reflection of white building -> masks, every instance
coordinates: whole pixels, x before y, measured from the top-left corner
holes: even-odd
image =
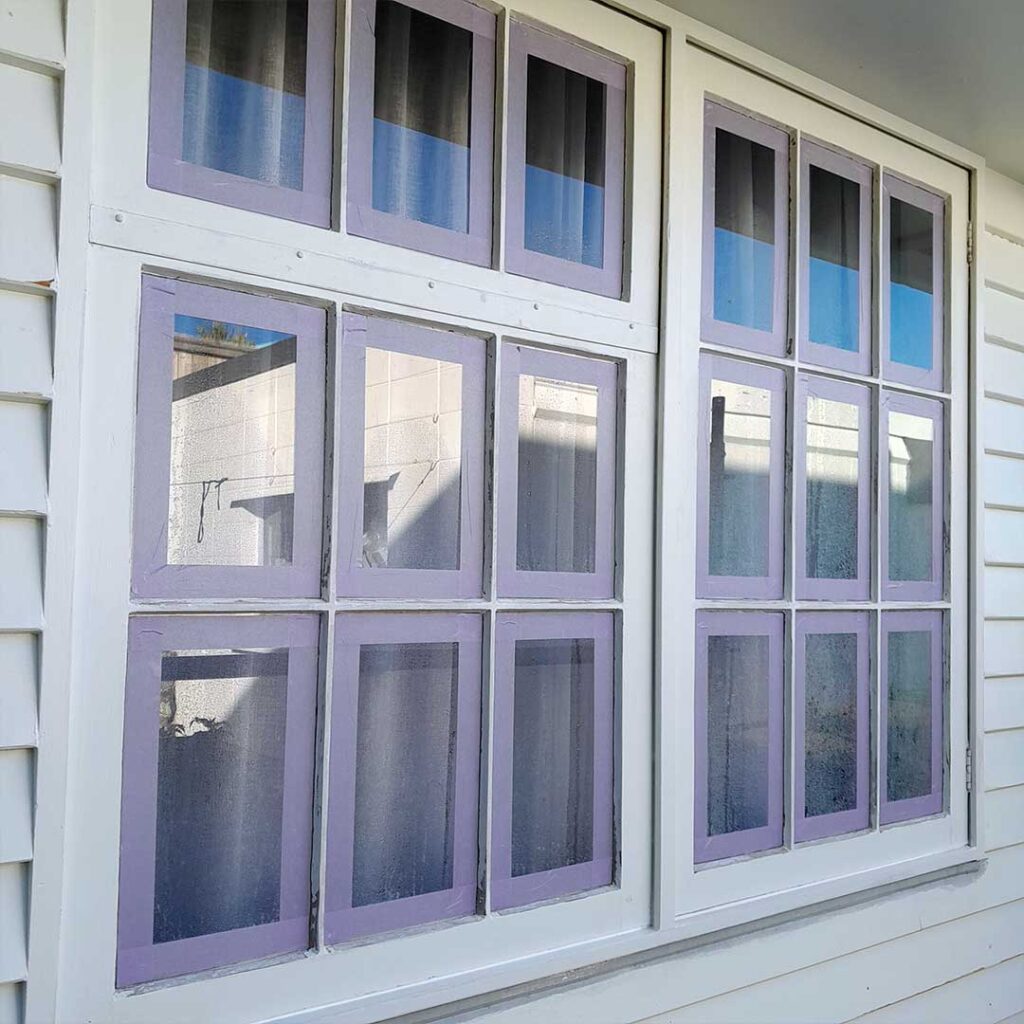
[[[171,436],[171,475],[168,512],[168,562],[172,564],[215,565],[273,565],[291,562],[294,486],[295,338],[240,352],[240,347],[178,336],[175,341]]]

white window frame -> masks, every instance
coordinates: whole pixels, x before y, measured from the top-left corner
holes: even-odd
[[[959,263],[950,277],[953,316],[967,326],[958,357],[972,365],[956,411],[956,479],[968,492],[952,570],[958,583],[962,669],[957,676],[972,756],[973,791],[963,836],[943,850],[800,885],[789,879],[761,896],[680,914],[691,878],[678,852],[692,846],[690,826],[692,731],[685,728],[692,709],[692,629],[679,627],[678,616],[692,613],[693,479],[678,471],[675,437],[691,437],[699,314],[701,187],[700,155],[705,73],[713,52],[759,76],[731,96],[759,111],[766,92],[852,115],[853,134],[881,132],[913,153],[944,158],[966,171],[970,184],[961,204],[973,224],[981,223],[982,158],[736,41],[654,0],[629,0],[630,13],[665,32],[666,93],[663,185],[660,111],[630,111],[632,139],[659,139],[659,147],[631,167],[632,219],[627,225],[632,291],[627,304],[471,268],[458,268],[423,254],[399,255],[390,247],[296,224],[285,238],[274,219],[227,208],[211,218],[210,205],[178,196],[159,203],[144,189],[147,96],[124,83],[147,81],[149,4],[82,0],[74,9],[68,61],[78,68],[76,109],[85,114],[65,126],[66,226],[61,290],[69,304],[59,320],[67,431],[82,387],[81,428],[74,443],[63,442],[50,489],[67,496],[57,537],[70,560],[72,532],[78,537],[74,593],[48,596],[48,619],[73,627],[49,639],[41,716],[47,738],[39,767],[37,838],[29,940],[32,969],[25,1012],[34,1020],[88,1012],[109,1020],[157,1020],[205,1013],[222,998],[237,1016],[265,1020],[302,1006],[319,1008],[288,1017],[293,1024],[311,1024],[335,1005],[340,1020],[371,1021],[493,991],[786,912],[808,913],[824,900],[962,869],[983,858],[984,836],[981,658],[983,608],[977,556],[982,549],[980,475],[979,436],[973,420],[981,399],[979,274]],[[446,963],[433,979],[374,995],[374,977],[360,978],[359,994],[344,1000],[334,979],[300,970],[317,957],[158,989],[142,1000],[112,995],[116,856],[109,857],[119,806],[95,794],[118,793],[129,536],[104,521],[80,480],[128,485],[133,436],[122,400],[133,394],[138,285],[141,269],[168,271],[323,303],[365,305],[371,295],[389,296],[374,308],[480,330],[482,322],[450,313],[460,301],[487,302],[487,324],[520,324],[508,337],[546,344],[554,333],[579,338],[576,348],[624,358],[631,388],[660,396],[660,410],[633,406],[626,430],[651,437],[658,412],[658,565],[677,552],[674,569],[659,571],[653,586],[627,585],[622,597],[656,625],[657,649],[627,668],[648,679],[654,662],[654,863],[647,896],[611,928],[594,925],[588,938],[565,932],[564,945],[518,959],[505,942],[479,942],[478,924],[467,926],[480,966]],[[606,10],[571,2],[560,8],[527,0],[513,9],[583,38],[608,25]],[[638,89],[660,85],[663,64],[640,61],[629,70]],[[639,764],[650,761],[652,705],[642,699]],[[651,774],[639,770],[619,796],[650,802]],[[84,353],[78,354],[81,324],[74,316],[89,277],[89,306]],[[958,215],[949,236],[956,261],[967,248],[967,226]],[[630,493],[637,521],[654,517],[653,495]],[[651,544],[633,540],[624,557],[653,559]],[[618,26],[608,47],[621,54],[628,48]],[[206,269],[185,261],[198,242]],[[320,957],[334,976],[343,961]],[[661,200],[667,232],[660,256]],[[104,675],[91,659],[118,671]],[[121,395],[113,410],[103,396]],[[643,863],[651,861],[648,830]],[[357,292],[336,292],[340,280]],[[117,62],[95,57],[117,51]]]

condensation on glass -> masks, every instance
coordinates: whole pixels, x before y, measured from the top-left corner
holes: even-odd
[[[595,676],[594,640],[590,639],[520,639],[515,642],[513,741],[511,875],[515,877],[586,863],[593,859],[594,814]]]
[[[809,579],[856,579],[858,572],[858,527],[859,443],[859,408],[855,405],[808,394],[806,410],[806,575]]]
[[[888,525],[888,579],[892,581],[926,581],[933,579],[933,468],[934,424],[931,418],[890,410],[888,417],[889,452]]]
[[[933,370],[933,336],[935,311],[933,249],[934,213],[893,196],[889,196],[889,360],[924,370]]]
[[[725,380],[712,379],[710,387],[709,520],[708,572],[714,576],[763,577],[769,574],[770,461],[772,432],[771,413],[771,393],[766,389]]]
[[[530,54],[527,59],[526,152],[524,219],[524,248],[561,259],[600,268],[604,265],[607,84]]]
[[[771,148],[718,127],[715,131],[714,262],[714,316],[716,320],[765,331],[772,331],[775,284],[775,170],[776,152]]]
[[[458,701],[458,643],[423,642],[362,645],[359,656],[352,906],[359,907],[450,889],[453,877],[457,711]]]
[[[473,40],[471,31],[392,0],[376,0],[373,124],[372,202],[375,209],[461,233],[469,231],[471,99]]]
[[[598,388],[594,385],[523,374],[519,375],[517,566],[518,570],[593,573],[596,567]]]
[[[707,836],[714,836],[763,827],[769,824],[769,765],[770,637],[762,635],[726,636],[710,635],[707,641]]]
[[[809,817],[851,810],[858,805],[857,781],[858,755],[858,636],[854,633],[808,633],[804,639],[804,728],[805,816]]]
[[[272,185],[302,189],[305,130],[308,0],[262,0],[256,3],[233,0],[187,0],[182,156],[185,161]]]
[[[167,540],[167,564],[223,566],[279,566],[292,564],[294,534],[296,337],[291,334],[178,314],[174,318],[170,463]]]
[[[458,569],[460,565],[462,462],[462,364],[367,346],[366,350],[362,565],[375,568]]]
[[[171,651],[162,655],[158,727],[159,731],[153,931],[152,941],[156,944],[267,924],[280,920],[282,821],[285,785],[285,739],[288,649]]]
[[[860,183],[812,164],[809,168],[809,245],[808,296],[809,312],[808,335],[810,341],[850,352],[858,352],[860,335]]]
[[[897,801],[929,795],[933,791],[932,768],[932,634],[928,631],[893,631],[888,634],[887,671],[888,691],[886,713],[887,744],[886,795],[888,801]]]

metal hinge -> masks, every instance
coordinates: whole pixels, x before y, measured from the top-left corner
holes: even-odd
[[[973,781],[973,753],[971,747],[967,745],[965,763],[966,771],[966,789],[968,793],[972,793]]]
[[[968,266],[972,266],[974,261],[975,241],[975,233],[973,221],[968,221],[967,228],[967,262]]]

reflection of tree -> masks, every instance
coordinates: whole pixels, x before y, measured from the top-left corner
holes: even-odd
[[[253,348],[254,346],[246,334],[238,331],[231,331],[226,323],[214,321],[209,327],[201,325],[197,327],[196,336],[203,341],[219,344],[224,344],[244,348]]]

